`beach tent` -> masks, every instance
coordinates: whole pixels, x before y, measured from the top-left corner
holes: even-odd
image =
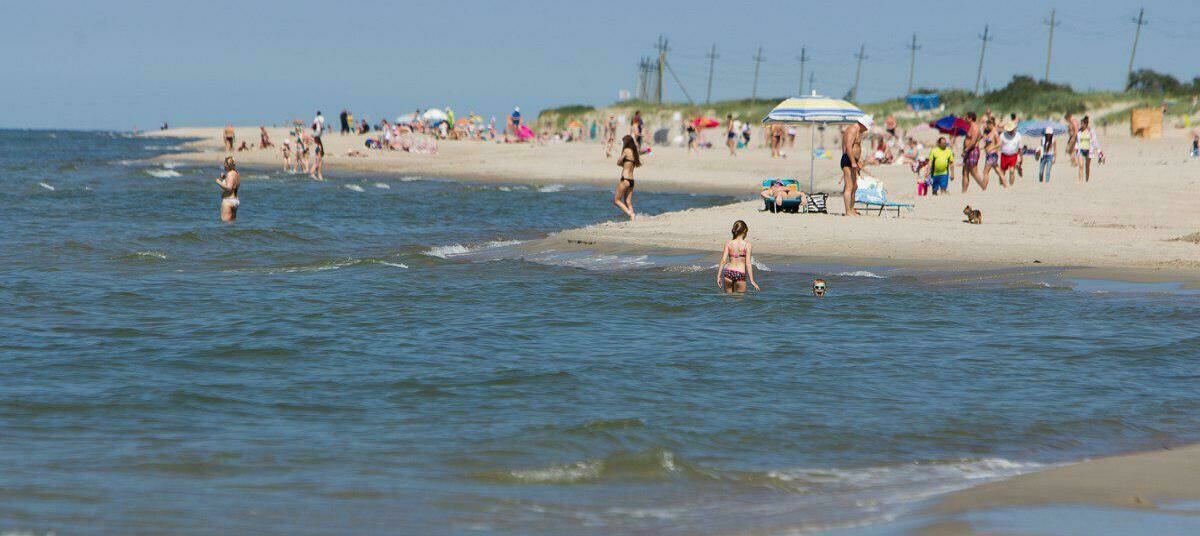
[[[431,126],[440,124],[440,123],[448,121],[449,117],[444,111],[437,109],[428,109],[421,117]]]
[[[810,124],[811,145],[815,146],[815,133],[817,126],[855,123],[867,114],[851,103],[843,100],[820,96],[814,90],[811,95],[786,99],[769,112],[767,116],[762,120],[762,124]],[[813,190],[815,159],[815,152],[810,152],[810,183],[809,194]]]
[[[968,122],[964,119],[950,115],[929,123],[930,127],[935,129],[942,134],[948,134],[954,136],[962,136],[966,135],[970,127]]]
[[[697,117],[690,122],[696,129],[700,130],[717,127],[721,124],[719,121],[713,118],[705,117]]]
[[[1028,120],[1018,123],[1018,131],[1025,135],[1034,136],[1043,136],[1047,127],[1052,129],[1054,135],[1061,135],[1067,133],[1068,129],[1066,125],[1057,122],[1044,120]]]
[[[664,127],[654,131],[652,138],[653,139],[653,143],[663,145],[667,144],[669,140],[669,129]]]
[[[940,97],[936,94],[915,94],[906,96],[906,104],[915,112],[938,109],[940,106]]]
[[[406,125],[411,124],[417,122],[418,118],[417,114],[415,112],[400,116],[395,119],[395,123],[399,125]]]

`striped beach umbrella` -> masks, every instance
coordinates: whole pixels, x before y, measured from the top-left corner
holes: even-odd
[[[831,98],[819,95],[814,91],[811,95],[798,97],[788,98],[771,110],[763,120],[763,124],[808,124],[812,126],[811,137],[815,146],[815,125],[830,125],[854,123],[869,115],[853,104],[844,100]],[[813,189],[813,182],[815,154],[810,154],[810,194]]]
[[[822,124],[847,124],[855,122],[861,117],[867,114],[856,106],[844,100],[821,96],[814,94],[808,96],[788,98],[771,110],[763,120],[764,124],[780,123],[789,124],[809,123]]]

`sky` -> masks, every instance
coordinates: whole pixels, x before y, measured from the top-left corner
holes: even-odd
[[[974,88],[985,23],[993,40],[988,43],[983,74],[989,87],[1001,86],[1015,74],[1044,74],[1050,9],[1058,10],[1050,79],[1081,89],[1120,89],[1124,82],[1139,6],[1122,0],[969,2],[959,1],[861,1],[851,3],[761,0],[753,3],[701,0],[629,3],[556,1],[352,1],[85,1],[25,2],[6,0],[6,30],[0,33],[0,67],[8,76],[0,91],[6,110],[0,117],[0,128],[150,129],[166,121],[177,126],[282,124],[290,119],[310,119],[318,108],[333,117],[343,108],[376,120],[426,108],[451,106],[459,114],[503,115],[519,104],[528,117],[543,108],[569,104],[607,105],[616,101],[621,90],[634,91],[638,59],[656,54],[654,46],[660,35],[669,40],[668,62],[693,100],[705,101],[710,47],[716,46],[712,100],[750,97],[757,49],[762,46],[758,97],[785,97],[798,92],[801,47],[811,58],[806,67],[820,93],[841,98],[854,82],[858,48],[865,47],[858,101],[870,103],[906,93],[912,35],[917,34],[915,86]],[[1200,1],[1145,1],[1147,25],[1143,27],[1134,67],[1166,71],[1186,81],[1200,75]],[[684,93],[668,73],[664,87],[667,101],[687,101]]]

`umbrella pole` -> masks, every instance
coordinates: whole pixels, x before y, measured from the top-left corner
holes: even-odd
[[[810,195],[815,192],[813,190],[814,177],[815,155],[815,132],[817,127],[811,124],[810,129],[810,187],[808,192]]]

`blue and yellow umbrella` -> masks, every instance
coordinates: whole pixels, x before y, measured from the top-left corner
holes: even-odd
[[[762,122],[764,124],[798,124],[825,125],[848,124],[857,122],[862,118],[870,116],[853,104],[844,100],[817,95],[814,91],[811,95],[786,99],[769,112]],[[815,153],[810,158],[810,194],[813,188],[813,172]],[[815,127],[811,135],[815,143]]]

